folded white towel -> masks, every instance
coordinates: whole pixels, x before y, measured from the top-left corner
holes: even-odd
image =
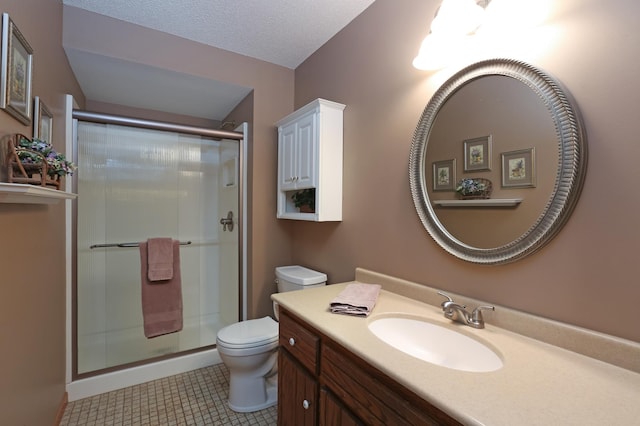
[[[354,283],[348,285],[338,296],[331,301],[330,306],[331,312],[334,313],[368,317],[375,305],[378,297],[381,286],[377,284]]]

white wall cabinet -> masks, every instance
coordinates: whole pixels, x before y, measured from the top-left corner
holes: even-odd
[[[277,122],[278,132],[278,178],[277,201],[277,217],[283,219],[291,219],[315,221],[342,221],[343,128],[343,112],[345,105],[322,99],[317,99]],[[315,189],[315,212],[300,212],[292,199],[293,194],[305,189]]]
[[[279,176],[280,186],[283,191],[310,188],[315,188],[317,183],[317,165],[315,148],[317,144],[315,139],[317,114],[313,110],[301,116],[298,120],[297,120],[282,127],[279,137],[279,143],[278,152],[280,168],[279,169]]]

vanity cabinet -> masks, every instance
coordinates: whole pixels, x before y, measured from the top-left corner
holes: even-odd
[[[280,343],[278,385],[278,422],[280,426],[318,425],[322,426],[363,425],[461,425],[457,421],[424,400],[325,335],[321,334],[302,320],[281,307],[279,324],[280,330]]]
[[[277,218],[316,221],[342,221],[342,175],[343,153],[343,112],[345,105],[322,99],[317,99],[277,122],[278,132],[278,167]],[[315,212],[301,212],[292,199],[293,195],[302,190],[311,190],[315,203]]]

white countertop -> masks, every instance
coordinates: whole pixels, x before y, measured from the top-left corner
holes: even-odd
[[[329,302],[350,283],[342,283],[319,288],[272,295],[273,299],[320,331],[464,424],[473,425],[623,425],[640,424],[640,374],[632,371],[488,324],[485,329],[476,329],[445,319],[439,307],[411,299],[383,289],[370,316],[366,318],[329,313]],[[454,329],[470,336],[476,336],[493,347],[503,360],[504,366],[499,371],[479,373],[459,371],[438,366],[410,356],[382,342],[368,330],[367,324],[379,315],[395,312],[418,316]]]

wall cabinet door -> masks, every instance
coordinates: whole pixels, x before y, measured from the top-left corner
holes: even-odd
[[[280,189],[286,191],[308,188],[315,188],[317,181],[317,157],[316,148],[317,144],[316,113],[309,113],[296,121],[280,128],[279,133],[279,177]]]
[[[280,188],[286,190],[295,189],[296,163],[296,145],[295,147],[296,137],[297,123],[294,122],[280,128],[278,138],[278,176]]]
[[[319,115],[315,113],[303,117],[299,120],[297,128],[297,142],[296,146],[297,150],[296,156],[297,162],[297,188],[301,189],[306,188],[315,188],[317,185],[318,171],[317,141],[319,136],[316,127],[316,121]]]

